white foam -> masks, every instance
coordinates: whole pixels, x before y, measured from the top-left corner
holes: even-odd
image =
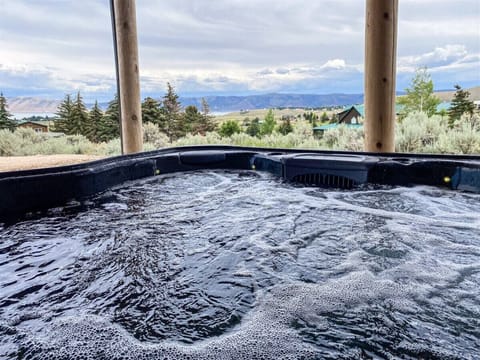
[[[150,180],[130,184],[139,195],[139,199],[131,199],[127,189],[120,189],[122,195],[104,204],[104,209],[95,209],[95,220],[102,219],[112,228],[98,229],[91,224],[81,226],[93,233],[87,237],[79,230],[77,240],[84,243],[78,250],[90,266],[80,266],[75,284],[80,290],[68,305],[73,307],[60,315],[49,320],[49,306],[42,307],[37,326],[21,320],[14,326],[19,335],[15,340],[27,357],[42,359],[57,358],[154,359],[158,358],[195,359],[316,358],[322,353],[317,342],[308,343],[303,326],[320,337],[337,331],[347,338],[362,337],[348,328],[337,329],[336,316],[363,316],[381,307],[385,312],[382,327],[401,327],[411,338],[402,345],[406,348],[419,337],[414,327],[443,330],[427,323],[432,320],[423,313],[425,304],[434,307],[451,306],[431,299],[437,297],[465,299],[460,306],[475,303],[467,296],[478,283],[480,250],[479,214],[471,211],[477,208],[474,197],[454,198],[452,205],[459,201],[458,212],[448,212],[449,201],[435,198],[429,188],[355,191],[351,192],[295,188],[273,181],[267,176],[237,179],[233,174],[200,173],[157,178],[161,186]],[[241,313],[242,323],[222,330],[224,334],[194,341],[192,346],[165,340],[160,342],[140,341],[115,321],[115,313],[105,309],[101,299],[89,303],[90,296],[112,294],[126,290],[136,277],[148,284],[149,294],[177,295],[161,292],[166,281],[174,289],[193,287],[190,297],[205,292],[207,286],[221,280],[221,285],[213,287],[211,295],[248,298],[250,308]],[[359,356],[357,348],[348,353],[326,335],[323,343],[332,356]],[[223,305],[236,314],[238,302],[225,299]],[[459,336],[431,338],[437,344],[446,338],[453,347]],[[190,312],[179,306],[177,316],[187,318]],[[393,203],[380,203],[374,198],[379,191],[386,200]],[[146,315],[135,320],[154,327]],[[161,335],[168,339],[170,331],[175,332],[174,323]],[[231,278],[218,280],[222,271],[227,271]],[[128,209],[139,209],[136,217],[123,210]],[[188,259],[193,259],[195,268],[188,272]],[[228,291],[235,286],[249,291],[243,292]],[[24,301],[29,304],[36,298],[33,294]],[[91,315],[97,310],[102,316]],[[165,297],[160,301],[175,301]],[[470,342],[463,346],[469,351]]]
[[[70,358],[118,358],[122,356],[127,358],[210,359],[216,358],[229,359],[245,359],[266,358],[267,359],[313,357],[317,350],[303,341],[296,331],[290,327],[293,320],[301,318],[318,323],[324,322],[324,328],[329,326],[324,318],[325,314],[335,311],[351,311],[357,306],[372,302],[379,302],[401,298],[411,289],[387,280],[377,280],[370,272],[356,272],[339,279],[331,281],[323,285],[298,283],[276,286],[265,296],[261,300],[255,311],[246,318],[240,327],[230,334],[188,346],[166,341],[159,344],[140,342],[119,327],[100,317],[92,316],[66,317],[55,320],[40,333],[30,334],[21,341],[27,357],[31,355],[33,359],[56,358],[64,355]]]

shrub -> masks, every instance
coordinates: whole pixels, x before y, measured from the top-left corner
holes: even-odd
[[[426,114],[417,112],[410,114],[404,119],[402,123],[397,125],[396,134],[396,151],[402,152],[433,153],[471,154],[480,152],[480,123],[478,115],[470,116],[465,115],[460,120],[455,123],[451,130],[446,118],[436,115],[429,117]]]
[[[183,146],[196,145],[219,144],[228,144],[228,140],[221,139],[218,133],[214,132],[208,132],[204,135],[196,134],[198,135],[187,134],[186,136],[179,139],[172,144],[172,146]]]
[[[48,133],[39,132],[35,132],[33,129],[27,128],[17,128],[14,134],[19,138],[25,143],[31,143],[35,144],[43,142],[48,140],[50,138],[49,137]]]
[[[304,139],[301,141],[309,140],[313,138],[313,130],[311,124],[307,121],[297,121],[295,126],[293,130],[293,134],[299,138],[297,139]]]
[[[335,150],[362,151],[364,147],[364,134],[363,129],[352,128],[348,128],[342,124],[336,128],[328,130],[326,130],[321,141],[324,147]]]
[[[149,148],[147,149],[152,150],[165,147],[169,145],[169,140],[167,134],[163,133],[157,125],[153,123],[144,123],[143,130],[143,134],[144,148]]]
[[[474,125],[476,124],[471,122],[463,120],[448,136],[454,153],[467,154],[480,153],[480,128]]]
[[[116,138],[109,141],[108,142],[99,144],[98,154],[100,155],[113,156],[121,155],[122,151],[121,146],[121,142],[120,138]]]
[[[18,156],[42,154],[46,155],[55,154],[98,154],[98,148],[96,144],[92,143],[86,138],[80,135],[54,137],[47,133],[37,133],[31,129],[17,129],[15,132],[7,134],[4,130],[0,132],[0,155],[5,156]]]
[[[222,124],[219,130],[219,134],[223,137],[227,137],[231,136],[236,133],[240,133],[241,129],[239,125],[236,121],[232,120],[228,120]]]
[[[0,156],[12,156],[17,148],[19,146],[17,137],[10,130],[4,129],[0,131]]]
[[[403,152],[430,152],[434,150],[440,136],[448,131],[448,122],[440,116],[436,115],[429,117],[425,113],[419,112],[414,112],[405,117],[401,123],[397,124],[396,129],[396,151]]]
[[[326,131],[321,140],[314,138],[311,125],[306,121],[296,121],[292,132],[285,135],[274,133],[259,138],[245,133],[241,133],[238,123],[234,121],[228,121],[222,125],[224,132],[208,132],[204,135],[195,135],[189,134],[170,144],[167,137],[155,124],[147,123],[144,128],[144,150],[147,151],[169,146],[205,145],[210,144],[227,144],[251,147],[317,149],[322,148],[326,149],[359,151],[363,150],[363,129],[353,129],[340,125],[338,128]],[[480,115],[464,116],[454,124],[451,130],[448,125],[447,119],[440,116],[429,117],[422,113],[411,113],[396,128],[396,150],[400,152],[431,153],[448,153],[465,154],[480,153]],[[39,154],[88,154],[112,156],[121,154],[120,138],[104,143],[94,144],[82,135],[54,137],[50,134],[35,132],[31,129],[18,129],[13,133],[8,130],[0,130],[0,156],[30,155]]]

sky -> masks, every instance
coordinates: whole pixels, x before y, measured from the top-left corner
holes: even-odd
[[[164,96],[167,81],[173,84],[180,96],[233,95],[260,94],[277,92],[321,94],[336,93],[363,93],[365,0],[137,0],[137,22],[142,96]],[[115,74],[109,0],[0,0],[0,90],[6,97],[31,96],[58,99],[69,93],[81,92],[86,100],[110,100],[115,92]],[[408,86],[416,68],[426,66],[432,77],[436,89],[451,89],[457,83],[465,88],[480,85],[480,0],[399,0],[399,18],[397,60],[397,90],[402,91]]]

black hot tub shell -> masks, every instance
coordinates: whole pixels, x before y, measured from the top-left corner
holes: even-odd
[[[72,200],[80,200],[127,181],[168,173],[208,169],[254,170],[270,172],[286,180],[312,186],[343,188],[347,189],[364,184],[398,185],[402,186],[425,185],[436,186],[449,189],[480,193],[480,156],[393,154],[255,148],[227,146],[193,146],[168,148],[150,152],[114,157],[97,161],[75,165],[41,169],[0,173],[0,220],[20,218],[26,214],[65,204]]]

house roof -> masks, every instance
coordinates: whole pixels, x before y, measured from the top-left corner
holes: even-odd
[[[352,112],[357,114],[361,116],[361,113],[357,110],[355,106],[351,106],[351,107],[342,111],[338,113],[337,112],[338,121],[341,122],[342,122],[344,118],[348,116],[348,114],[352,113]]]
[[[30,124],[43,127],[48,127],[48,125],[42,123],[31,121],[23,121],[19,122],[17,126],[28,124]]]

